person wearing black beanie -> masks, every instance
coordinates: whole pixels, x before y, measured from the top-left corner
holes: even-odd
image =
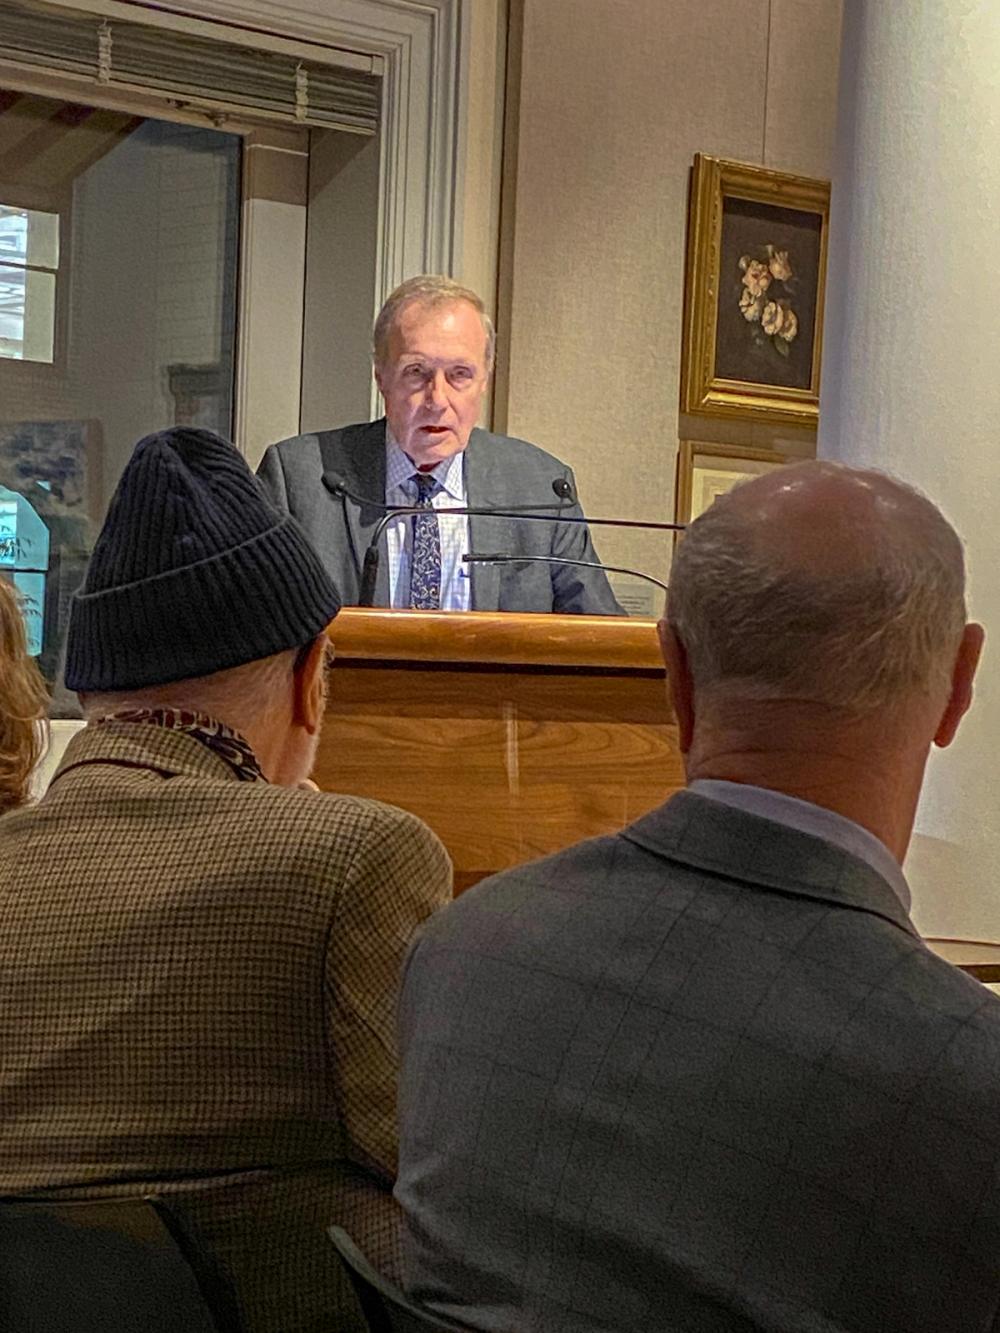
[[[416,925],[451,897],[451,866],[437,837],[413,815],[377,802],[306,789],[325,708],[326,629],[341,607],[337,591],[294,519],[276,509],[233,445],[206,431],[178,427],[142,439],[123,474],[70,616],[66,684],[80,694],[88,725],[73,738],[42,801],[0,821],[0,971],[7,979],[0,1031],[0,1197],[54,1189],[77,1196],[170,1194],[170,1206],[234,1294],[242,1325],[266,1333],[365,1329],[365,1322],[325,1238],[330,1224],[346,1225],[376,1263],[388,1264],[395,1247],[396,1084],[395,1007],[401,962]]]
[[[105,718],[152,707],[202,713],[240,733],[267,778],[289,785],[305,780],[312,766],[323,712],[324,632],[341,607],[337,590],[296,522],[274,507],[236,449],[221,437],[201,429],[176,428],[149,435],[138,443],[113,496],[82,587],[72,601],[64,682],[81,695],[88,718]],[[283,675],[293,690],[269,688]]]

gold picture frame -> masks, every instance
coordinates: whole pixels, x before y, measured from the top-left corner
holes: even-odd
[[[830,183],[700,154],[694,159],[689,216],[681,387],[682,410],[688,413],[816,426],[818,420],[822,333],[830,199]]]
[[[776,451],[710,442],[686,440],[679,443],[676,472],[674,522],[680,524],[691,524],[720,495],[725,493],[741,481],[769,472],[777,467],[797,460]]]

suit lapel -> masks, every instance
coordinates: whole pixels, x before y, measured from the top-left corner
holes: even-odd
[[[502,493],[502,476],[496,467],[485,433],[477,428],[472,431],[465,454],[466,505],[478,507],[499,507],[508,502]],[[489,564],[471,565],[471,609],[479,611],[498,611],[500,603],[501,566]],[[469,516],[469,547],[476,554],[504,553],[503,538],[504,524],[500,520]]]
[[[346,497],[331,496],[331,502],[343,506],[344,517],[356,569],[360,578],[365,553],[370,544],[374,529],[384,513],[386,468],[385,459],[385,418],[373,422],[347,428],[340,432],[339,447],[328,446],[326,437],[320,437],[324,470],[340,474],[347,490],[374,503],[361,505]],[[389,605],[389,589],[386,542],[384,534],[380,546],[381,555],[376,586],[376,605]]]
[[[865,911],[885,919],[913,936],[919,936],[893,888],[868,864],[826,840],[684,790],[624,830],[621,836],[649,851],[690,867],[792,895],[828,902],[833,906]]]

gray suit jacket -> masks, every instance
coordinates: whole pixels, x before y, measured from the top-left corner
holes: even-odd
[[[427,923],[408,957],[401,1003],[400,1166],[396,1194],[408,1217],[404,1251],[408,1291],[474,1329],[545,1333],[627,1330],[804,1333],[980,1333],[1000,1329],[1000,1000],[926,949],[889,886],[869,866],[823,841],[693,794],[682,793],[616,836],[593,840],[478,885]]]
[[[298,518],[336,583],[346,605],[358,602],[361,566],[385,499],[385,420],[295,437],[269,447],[257,473],[275,503]],[[472,565],[471,605],[473,610],[623,615],[603,571],[558,564]],[[562,506],[568,516],[582,516],[580,505],[560,502],[553,493],[552,480],[564,477],[576,491],[571,469],[552,456],[527,442],[475,429],[465,453],[466,483],[470,506],[491,507],[531,504]],[[471,545],[476,552],[569,557],[584,560],[598,560],[586,525],[471,517],[469,521]],[[349,490],[377,503],[364,507],[330,493],[320,480],[325,472],[337,476]],[[386,544],[383,537],[375,605],[389,605]]]

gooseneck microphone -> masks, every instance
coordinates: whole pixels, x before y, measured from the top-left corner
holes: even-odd
[[[372,498],[360,496],[348,488],[337,474],[325,472],[322,477],[323,484],[334,496],[346,498],[362,507],[374,508],[382,512],[383,516],[376,525],[363,559],[359,591],[359,605],[364,607],[373,606],[380,560],[380,543],[387,526],[398,517],[405,517],[426,513],[426,506],[393,506]],[[561,515],[549,504],[496,508],[459,506],[436,508],[435,515],[491,516],[517,519],[522,518],[551,521]],[[552,488],[555,494],[565,501],[576,502],[572,488],[564,477],[553,479]],[[586,521],[574,516],[562,516],[568,521]]]
[[[660,531],[682,531],[685,525],[657,522],[604,518],[589,518],[583,515],[562,512],[563,506],[539,505],[502,507],[454,506],[436,508],[434,512],[438,518],[447,515],[500,518],[516,521],[554,522]],[[363,508],[372,508],[381,512],[382,516],[375,526],[363,560],[358,604],[362,607],[373,606],[380,559],[379,545],[386,527],[398,517],[406,517],[427,513],[426,506],[394,506],[373,498],[361,496],[349,489],[337,474],[327,471],[322,477],[323,484],[335,497],[348,499]],[[566,478],[558,477],[551,483],[553,491],[563,500],[575,500],[572,488]],[[553,564],[559,560],[553,556]]]
[[[612,565],[597,561],[582,560],[568,557],[554,556],[466,553],[461,558],[464,563],[514,564],[529,563],[539,563],[569,565],[625,574],[652,583],[668,593],[668,585],[657,578],[644,572],[632,568]]]

